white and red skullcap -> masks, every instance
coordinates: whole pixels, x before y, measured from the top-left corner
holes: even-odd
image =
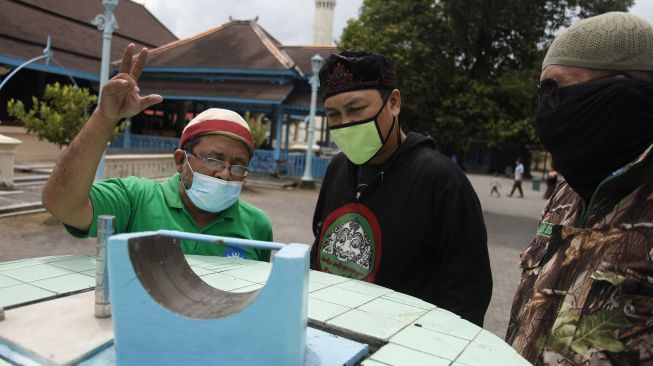
[[[189,141],[198,136],[215,134],[219,135],[223,135],[239,141],[246,145],[250,154],[250,160],[253,155],[254,147],[254,141],[248,125],[244,119],[237,113],[230,110],[215,108],[211,108],[204,111],[193,118],[183,130],[180,141],[180,147],[182,147]]]

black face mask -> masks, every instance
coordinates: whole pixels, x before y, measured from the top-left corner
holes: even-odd
[[[605,78],[582,83],[559,89],[556,96],[542,99],[538,108],[536,116],[537,134],[545,148],[551,153],[554,166],[559,173],[563,175],[571,187],[586,200],[589,200],[599,184],[606,178],[635,159],[653,143],[653,83],[634,79],[625,79]]]

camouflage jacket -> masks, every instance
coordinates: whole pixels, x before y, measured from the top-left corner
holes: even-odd
[[[560,183],[544,210],[535,239],[521,256],[522,276],[513,303],[506,341],[527,359],[537,365],[653,365],[653,145],[636,160],[601,183],[587,205],[565,182]]]

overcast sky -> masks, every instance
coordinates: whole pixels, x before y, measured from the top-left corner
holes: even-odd
[[[258,16],[260,25],[284,45],[308,45],[312,43],[314,8],[315,0],[187,0],[183,1],[159,0],[135,0],[141,3],[179,38],[185,38],[229,21],[230,15],[235,19],[252,19]],[[334,20],[334,39],[338,39],[348,19],[357,18],[359,9],[363,0],[336,0],[336,4]],[[653,0],[636,0],[631,12],[644,18],[653,23]]]
[[[312,40],[315,0],[186,0],[182,2],[166,0],[135,0],[141,3],[179,38],[184,38],[211,28],[229,21],[230,16],[237,20],[259,18],[259,24],[267,31],[285,45],[310,45]],[[334,19],[334,38],[338,39],[349,18],[358,18],[358,10],[362,4],[362,0],[336,0],[336,5]]]

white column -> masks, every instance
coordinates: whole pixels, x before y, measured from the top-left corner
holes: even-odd
[[[13,188],[14,180],[14,170],[15,152],[16,146],[22,142],[19,140],[0,134],[0,188]]]
[[[333,27],[334,11],[336,4],[336,0],[315,0],[315,15],[314,20],[313,43],[315,45],[326,45],[328,46],[333,45]]]

